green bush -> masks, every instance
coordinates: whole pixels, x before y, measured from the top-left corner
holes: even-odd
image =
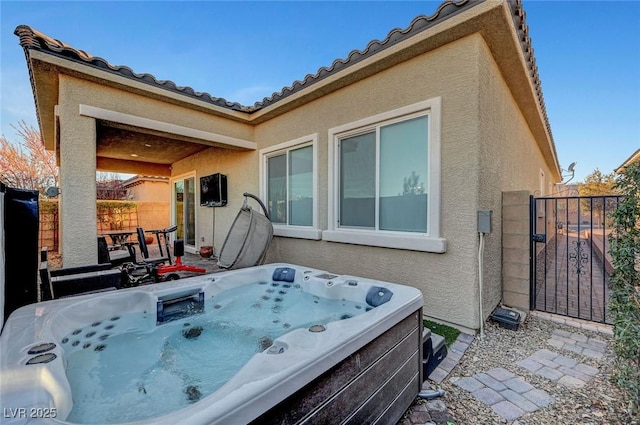
[[[127,224],[131,221],[130,217],[131,213],[135,212],[137,208],[137,203],[129,201],[107,200],[98,200],[96,205],[97,207],[97,217],[100,224],[106,227],[110,230],[121,230],[125,228]]]
[[[615,318],[614,332],[616,359],[616,369],[615,382],[629,394],[632,412],[637,414],[640,410],[640,163],[637,162],[625,170],[624,174],[619,175],[616,180],[616,186],[625,197],[621,201],[617,210],[612,214],[615,232],[610,235],[610,252],[613,258],[614,271],[611,277],[611,310]]]
[[[58,210],[58,200],[40,199],[39,202],[39,209],[40,213],[49,215],[53,214],[57,214]]]

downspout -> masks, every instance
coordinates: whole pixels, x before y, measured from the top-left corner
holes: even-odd
[[[479,237],[478,262],[478,275],[479,297],[479,310],[480,332],[480,339],[484,338],[484,325],[483,302],[483,266],[484,240],[485,233],[479,231]]]

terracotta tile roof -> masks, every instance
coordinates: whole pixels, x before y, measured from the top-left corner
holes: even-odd
[[[314,74],[309,74],[301,81],[296,81],[290,86],[250,106],[246,106],[217,97],[205,92],[197,92],[193,88],[177,86],[173,81],[155,79],[154,75],[136,73],[127,66],[116,66],[99,57],[94,56],[48,36],[26,25],[19,25],[15,31],[27,56],[30,49],[39,50],[123,76],[225,108],[248,113],[256,112],[353,65],[409,38],[463,11],[481,3],[486,0],[447,0],[441,4],[431,16],[417,16],[406,29],[393,29],[384,40],[373,40],[362,50],[352,50],[345,59],[337,59],[328,67],[322,67]],[[526,21],[526,15],[523,9],[521,0],[507,0],[512,13],[512,18],[520,40],[520,44],[525,58],[531,79],[556,159],[557,155],[543,97],[541,84]]]
[[[168,80],[158,80],[153,75],[145,73],[141,74],[136,73],[127,66],[119,66],[111,64],[104,59],[75,48],[59,40],[50,37],[45,34],[26,25],[19,25],[13,33],[19,37],[21,45],[27,54],[30,49],[47,52],[74,61],[156,86],[226,108],[249,113],[257,111],[278,101],[329,76],[357,63],[408,38],[417,34],[441,21],[483,1],[460,0],[460,1],[447,0],[439,6],[435,13],[428,17],[423,15],[416,17],[406,29],[393,29],[383,41],[373,40],[362,50],[352,50],[346,58],[335,60],[330,67],[322,67],[314,74],[309,74],[301,81],[296,81],[291,85],[251,106],[244,106],[236,102],[230,102],[223,98],[215,97],[205,92],[198,92],[190,87],[181,87]]]
[[[314,74],[309,74],[301,81],[295,81],[291,86],[283,88],[279,93],[275,93],[271,96],[256,103],[254,107],[258,109],[274,103],[294,93],[299,90],[325,78],[330,75],[355,64],[371,56],[403,41],[464,10],[481,3],[484,0],[476,1],[465,0],[455,1],[449,0],[442,3],[433,14],[429,16],[421,15],[413,19],[413,20],[407,28],[403,29],[396,28],[391,31],[384,40],[373,40],[362,50],[352,50],[345,59],[336,59],[330,67],[322,67]]]
[[[557,158],[557,151],[556,151],[550,124],[547,113],[540,79],[532,45],[532,41],[528,33],[529,29],[526,23],[526,14],[522,6],[522,0],[507,0],[510,6],[515,27],[519,37],[520,43],[529,72],[529,75],[533,84],[536,95],[549,136],[553,149],[554,157]]]
[[[192,87],[185,87],[177,86],[174,82],[167,80],[158,80],[153,75],[146,73],[141,74],[135,73],[130,67],[113,65],[104,59],[75,48],[59,40],[51,38],[45,34],[26,25],[19,25],[13,33],[19,37],[21,45],[27,54],[28,50],[32,49],[46,52],[123,76],[153,85],[175,92],[192,97],[223,107],[235,110],[250,112],[249,108],[243,106],[236,102],[229,102],[224,99],[215,97],[207,93],[197,92]]]

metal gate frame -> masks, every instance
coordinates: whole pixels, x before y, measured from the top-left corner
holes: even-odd
[[[617,209],[622,196],[616,195],[595,196],[530,197],[530,309],[603,323],[612,323],[608,309],[609,292],[608,283],[612,268],[608,250],[608,238],[612,230],[608,217],[611,211]]]

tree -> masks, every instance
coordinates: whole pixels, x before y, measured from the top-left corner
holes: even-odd
[[[0,137],[0,179],[8,186],[21,189],[37,190],[42,194],[48,186],[57,186],[59,179],[59,170],[57,166],[54,153],[46,151],[39,131],[24,121],[20,121],[17,126],[13,126],[21,140],[18,144],[13,143],[4,136]]]
[[[123,182],[116,173],[98,172],[96,182],[96,198],[99,200],[121,200],[126,198],[127,191],[123,186]]]
[[[592,173],[586,176],[584,182],[578,184],[578,191],[580,196],[584,196],[595,197],[590,199],[583,199],[580,201],[582,210],[585,217],[593,215],[597,218],[597,223],[601,224],[603,219],[608,215],[608,212],[613,211],[616,207],[616,198],[606,198],[603,196],[617,195],[621,193],[617,187],[614,173],[604,174],[596,168]]]
[[[614,331],[617,372],[615,378],[617,383],[629,393],[631,404],[631,410],[640,414],[640,161],[628,167],[623,174],[618,175],[616,187],[625,195],[619,206],[612,215],[616,231],[610,235],[610,253],[613,259],[613,272],[610,285],[611,291],[611,300],[610,307],[615,319]]]
[[[410,176],[404,177],[403,182],[403,191],[402,195],[417,195],[424,194],[425,190],[424,183],[419,182],[419,175],[414,171],[412,171]]]
[[[604,174],[596,168],[592,173],[586,176],[584,182],[578,184],[579,196],[588,196],[611,195],[618,194],[619,190],[616,187],[616,183],[614,173]]]

